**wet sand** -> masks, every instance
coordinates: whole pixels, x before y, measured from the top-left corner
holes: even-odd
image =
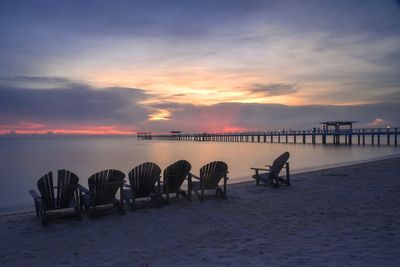
[[[116,211],[98,219],[90,219],[85,215],[81,223],[74,218],[52,221],[44,228],[33,212],[0,217],[0,266],[109,266],[309,266],[400,266],[400,158],[396,158],[299,174],[292,176],[292,186],[276,189],[265,186],[255,186],[254,180],[228,186],[228,201],[211,195],[202,203],[194,194],[192,203],[178,198],[162,209],[154,208],[141,209],[134,213],[127,210],[127,214],[122,216]]]

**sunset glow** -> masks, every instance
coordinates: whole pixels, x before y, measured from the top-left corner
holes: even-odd
[[[123,127],[117,126],[89,126],[86,128],[75,129],[72,127],[65,129],[43,128],[37,129],[39,128],[32,129],[21,126],[17,127],[10,131],[10,126],[4,126],[0,125],[0,134],[59,134],[64,134],[69,135],[67,134],[82,135],[131,135],[136,133],[136,131],[132,131]]]

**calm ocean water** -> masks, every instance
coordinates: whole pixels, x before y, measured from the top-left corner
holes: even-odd
[[[292,172],[296,172],[313,169],[344,164],[400,154],[400,148],[381,146],[343,146],[299,144],[239,143],[195,142],[154,141],[142,141],[131,138],[75,138],[53,139],[0,140],[0,213],[33,209],[33,201],[28,193],[29,189],[36,188],[36,181],[48,171],[56,171],[62,168],[70,169],[78,175],[82,184],[86,185],[88,177],[95,172],[110,168],[119,169],[127,174],[134,166],[146,161],[152,161],[158,164],[162,169],[179,159],[187,159],[192,165],[192,172],[196,174],[201,166],[211,161],[220,160],[228,163],[230,174],[230,183],[248,180],[252,173],[250,167],[261,167],[265,164],[271,164],[274,158],[285,151],[289,151],[291,155],[290,161]]]

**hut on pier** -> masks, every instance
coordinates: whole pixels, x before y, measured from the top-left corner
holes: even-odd
[[[353,122],[354,123],[357,121],[324,121],[326,122],[321,122],[319,123],[323,125],[323,130],[325,131],[329,131],[329,127],[333,127],[335,132],[339,132],[342,130],[339,128],[344,127],[350,127],[344,130],[348,130],[352,131]],[[342,129],[343,131],[343,128]]]
[[[343,135],[345,136],[345,143],[347,144],[351,144],[352,142],[352,137],[353,123],[355,123],[355,121],[324,121],[326,122],[321,122],[319,123],[323,125],[323,133],[322,140],[323,144],[326,144],[326,134],[330,132],[330,127],[334,128],[333,129],[333,143],[336,144],[340,144],[340,136]],[[347,127],[345,128],[342,127]]]

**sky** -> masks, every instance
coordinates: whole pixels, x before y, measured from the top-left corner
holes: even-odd
[[[319,122],[329,120],[357,120],[356,127],[400,127],[400,2],[393,0],[371,1],[325,1],[321,0],[253,1],[221,0],[183,1],[119,1],[103,0],[91,1],[1,0],[0,5],[0,133],[42,133],[51,132],[63,134],[132,134],[139,131],[164,132],[179,130],[186,132],[221,132],[290,129],[304,130],[317,126]]]

